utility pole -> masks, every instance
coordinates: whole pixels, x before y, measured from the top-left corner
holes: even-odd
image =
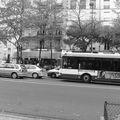
[[[93,33],[93,15],[94,3],[91,1],[89,5],[90,5],[92,17],[91,15],[91,22],[92,20],[91,27],[91,52],[93,52],[93,35],[92,37]]]

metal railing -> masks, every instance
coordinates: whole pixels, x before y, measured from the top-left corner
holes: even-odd
[[[104,120],[120,120],[120,103],[111,102],[105,101],[104,106]]]

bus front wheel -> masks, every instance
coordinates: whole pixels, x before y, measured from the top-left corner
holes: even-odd
[[[86,83],[89,83],[91,80],[91,76],[88,74],[83,74],[82,77],[82,81]]]

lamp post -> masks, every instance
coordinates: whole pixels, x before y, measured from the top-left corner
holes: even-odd
[[[91,0],[90,4],[89,4],[92,11],[91,12],[92,16],[91,17],[92,24],[91,22],[91,36],[93,35],[93,14],[94,4]],[[93,52],[93,37],[91,37],[91,47],[91,52]]]

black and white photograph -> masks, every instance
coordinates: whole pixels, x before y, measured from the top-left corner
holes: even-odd
[[[120,0],[0,0],[0,120],[120,120]]]

